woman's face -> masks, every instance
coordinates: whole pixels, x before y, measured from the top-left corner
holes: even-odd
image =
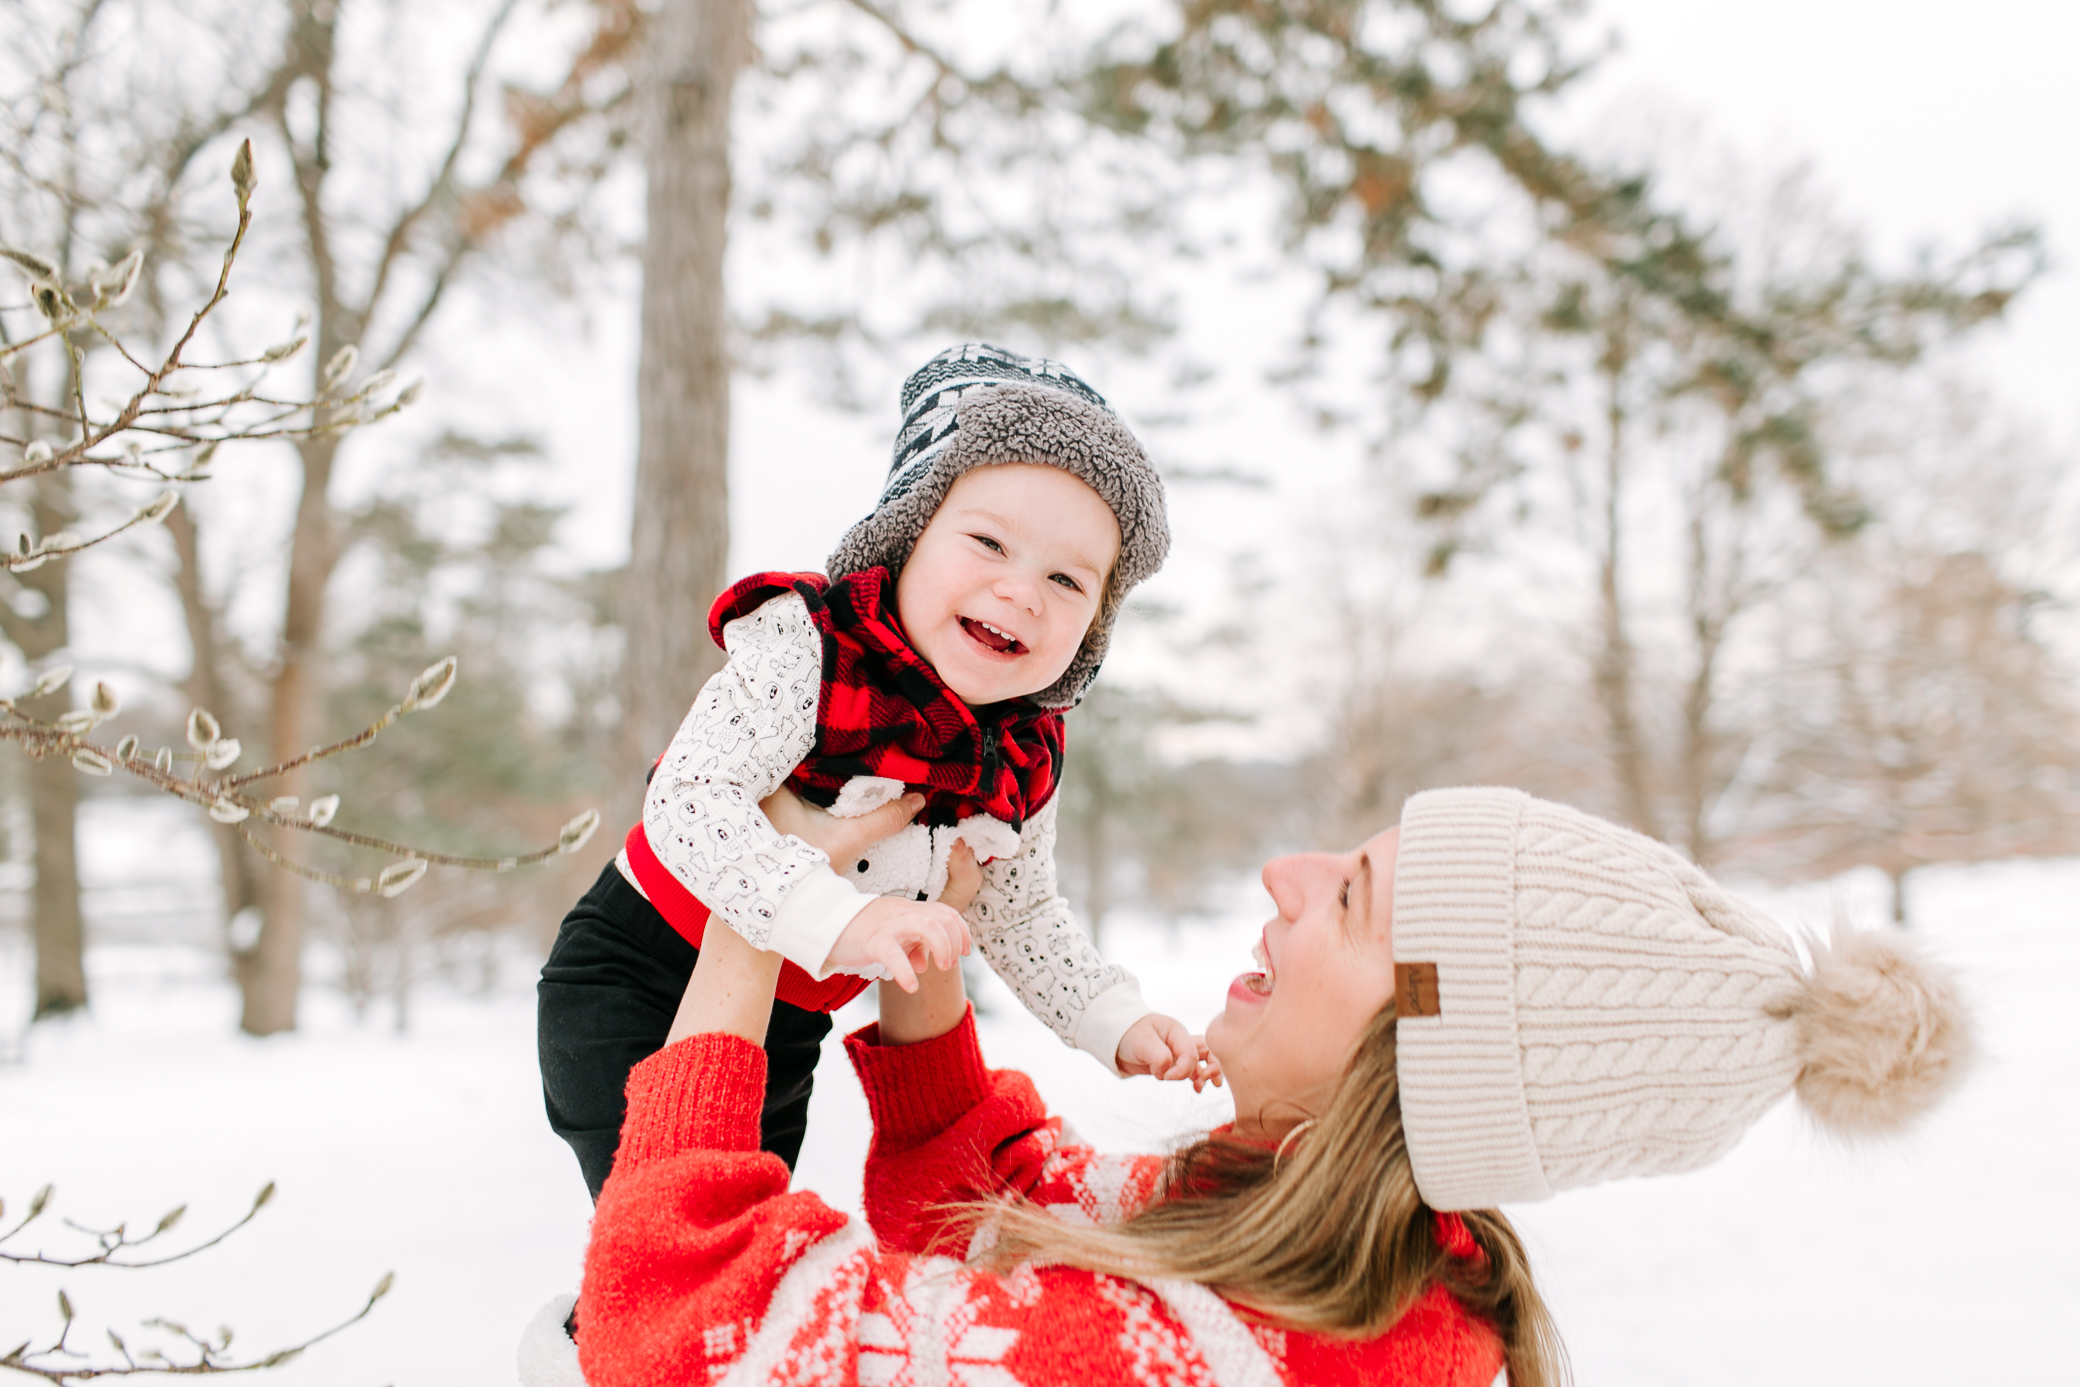
[[[1239,975],[1229,988],[1224,1009],[1207,1027],[1206,1036],[1235,1098],[1238,1129],[1273,1137],[1318,1111],[1345,1065],[1357,1036],[1394,995],[1392,936],[1393,877],[1398,847],[1398,827],[1383,832],[1346,854],[1299,854],[1275,859],[1264,867],[1261,877],[1277,908],[1255,952],[1262,970]]]

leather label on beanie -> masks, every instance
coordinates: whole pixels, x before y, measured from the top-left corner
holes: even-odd
[[[1395,1005],[1398,1018],[1438,1016],[1441,1012],[1437,967],[1433,962],[1395,963]]]

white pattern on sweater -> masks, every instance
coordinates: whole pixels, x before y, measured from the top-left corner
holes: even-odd
[[[1116,1049],[1127,1028],[1149,1011],[1131,974],[1103,960],[1059,893],[1055,866],[1056,802],[1030,818],[1013,841],[1009,826],[985,815],[939,831],[915,824],[882,841],[841,880],[822,851],[776,830],[758,807],[813,750],[821,689],[822,639],[800,594],[787,593],[724,626],[728,662],[702,689],[652,778],[643,813],[646,838],[659,861],[720,919],[757,947],[773,950],[817,978],[828,976],[827,957],[843,929],[875,895],[935,895],[945,882],[947,856],[958,837],[1003,854],[983,864],[981,889],[965,914],[981,953],[1031,1012],[1066,1042],[1116,1068]],[[840,807],[870,808],[888,798],[878,778],[859,777],[841,791]],[[623,876],[640,891],[625,854],[618,860]]]

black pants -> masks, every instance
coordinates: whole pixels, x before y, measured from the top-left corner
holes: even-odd
[[[625,1111],[625,1084],[632,1067],[663,1047],[698,954],[609,862],[596,882],[565,917],[538,984],[538,1053],[549,1124],[573,1149],[595,1201],[611,1168]],[[809,1011],[775,1000],[765,1041],[769,1071],[761,1122],[761,1146],[793,1168],[803,1141],[815,1066],[833,1022],[827,1013]]]

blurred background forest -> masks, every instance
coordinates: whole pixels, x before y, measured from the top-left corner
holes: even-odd
[[[142,250],[142,283],[111,323],[157,345],[214,280],[231,216],[222,169],[250,138],[261,185],[234,293],[211,326],[226,357],[304,331],[314,342],[283,370],[426,377],[412,411],[353,434],[225,445],[163,529],[0,579],[1,685],[65,664],[121,690],[126,730],[169,745],[199,705],[263,759],[364,726],[430,661],[454,652],[463,673],[448,701],[299,785],[340,796],[339,823],[435,849],[500,856],[597,804],[608,829],[572,860],[505,876],[440,869],[399,897],[329,890],[272,871],[223,823],[51,758],[0,749],[0,900],[10,1029],[92,1003],[86,953],[103,941],[166,943],[223,959],[253,1034],[294,1028],[301,989],[321,983],[402,1027],[418,980],[524,971],[633,816],[644,770],[713,666],[702,618],[725,578],[758,567],[813,568],[879,489],[901,375],[947,342],[976,336],[1067,358],[1108,392],[1165,469],[1176,517],[1172,568],[1135,597],[1105,677],[1072,719],[1064,830],[1069,892],[1098,931],[1123,911],[1189,928],[1280,847],[1343,843],[1393,821],[1406,794],[1436,783],[1511,782],[1634,824],[1722,871],[1790,883],[1875,866],[1911,927],[1914,870],[1932,863],[2080,851],[2074,440],[1987,372],[1975,345],[2029,301],[2047,264],[2042,229],[2015,219],[1927,248],[1859,226],[1815,166],[1748,153],[1671,99],[1578,99],[1609,55],[1609,17],[1565,3],[971,3],[502,0],[415,7],[387,0],[13,0],[0,9],[0,239],[76,278]],[[119,363],[83,334],[77,378],[56,349],[12,362],[0,467],[63,429],[50,411]],[[41,536],[149,495],[93,469],[40,476],[1,496],[15,531]],[[10,341],[30,327],[32,276],[0,271]]]

